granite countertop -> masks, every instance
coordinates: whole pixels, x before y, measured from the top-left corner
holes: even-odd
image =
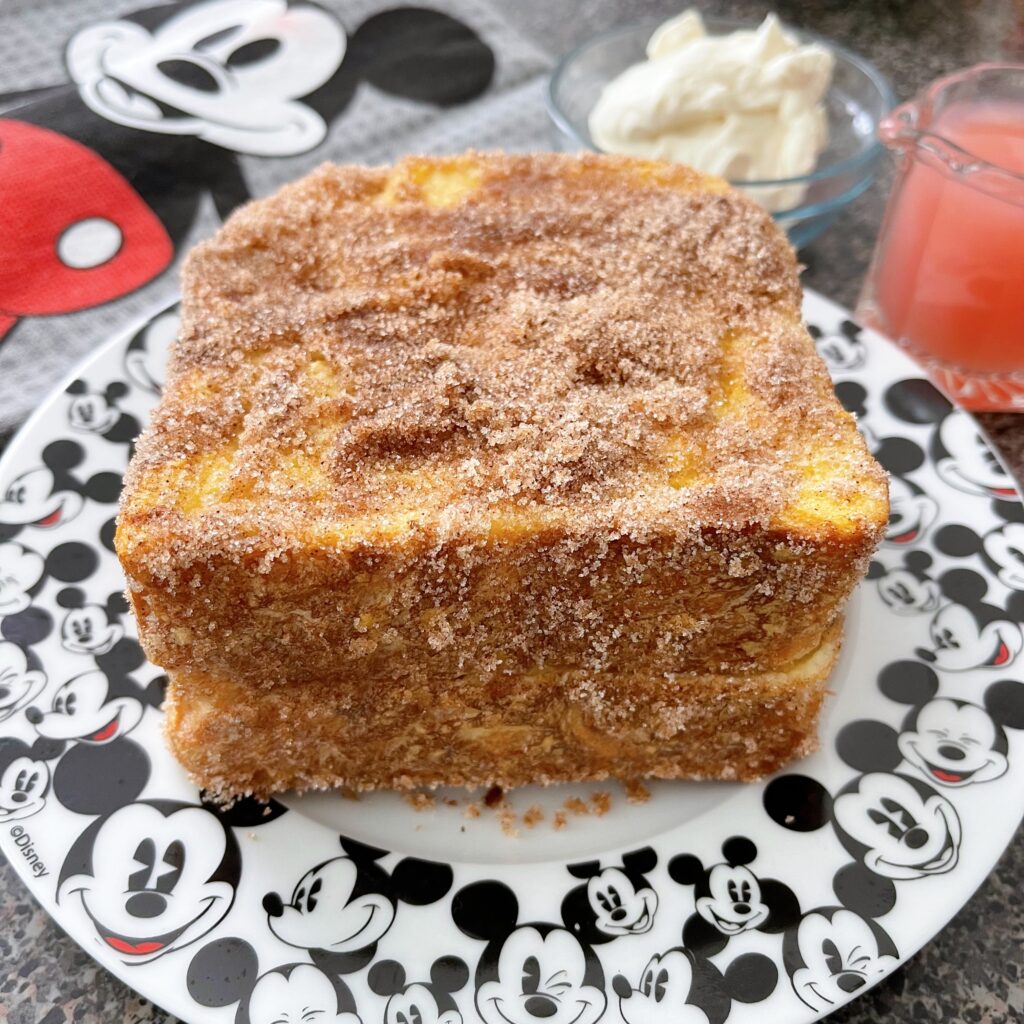
[[[1004,1024],[1024,1020],[1024,918],[1024,833],[1020,833],[989,878],[943,932],[910,961],[866,995],[828,1019],[838,1024],[869,1020],[881,1024],[937,1020],[950,1024]],[[985,59],[1024,58],[1024,7],[1014,0],[907,0],[901,3],[867,0],[854,3],[802,3],[797,0],[778,0],[772,5],[786,22],[811,28],[870,58],[889,77],[899,98],[906,98],[939,74]],[[71,1020],[91,1024],[161,1024],[173,1020],[94,963],[38,908],[6,862],[0,859],[0,962],[7,967],[0,982],[0,1020],[16,1024],[58,1024]],[[521,0],[509,5],[494,1],[508,20],[553,57],[595,32],[633,19],[677,14],[683,0]],[[887,185],[884,179],[846,211],[825,236],[803,251],[806,284],[850,307],[855,303],[881,218]],[[980,417],[1019,479],[1024,478],[1024,416],[998,414]],[[763,16],[764,3],[698,3],[703,10],[750,18]]]

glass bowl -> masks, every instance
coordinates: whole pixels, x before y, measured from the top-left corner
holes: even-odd
[[[817,42],[827,47],[835,56],[833,79],[825,99],[830,140],[813,173],[789,179],[731,182],[757,200],[760,189],[801,185],[805,190],[799,205],[772,214],[796,247],[804,246],[823,232],[846,205],[870,187],[884,152],[877,135],[879,121],[896,105],[890,85],[875,67],[850,51],[810,32],[785,28],[802,42]],[[646,43],[661,21],[648,21],[617,28],[592,38],[564,56],[551,76],[546,99],[547,110],[555,129],[556,147],[564,151],[597,150],[588,131],[588,116],[606,83],[630,66],[645,59]],[[754,25],[734,19],[708,16],[704,20],[709,34],[722,34]]]

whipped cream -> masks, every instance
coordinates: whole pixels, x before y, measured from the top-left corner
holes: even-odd
[[[769,14],[757,30],[740,30],[724,36],[708,36],[699,12],[689,10],[659,27],[647,42],[647,61],[634,65],[606,85],[588,120],[593,144],[605,151],[680,162],[736,182],[796,177],[811,172],[828,140],[827,118],[823,103],[835,62],[830,51],[818,43],[803,45],[783,31],[775,14]],[[750,194],[770,210],[790,209],[803,199],[803,185],[752,189]]]

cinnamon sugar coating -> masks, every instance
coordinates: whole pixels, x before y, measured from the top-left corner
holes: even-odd
[[[865,567],[887,519],[886,480],[842,408],[800,319],[800,295],[793,251],[767,215],[723,183],[682,167],[608,156],[466,154],[453,158],[409,158],[391,169],[325,166],[269,198],[244,206],[185,265],[182,333],[173,350],[166,389],[126,476],[117,540],[146,651],[169,671],[261,687],[309,682],[392,692],[395,686],[515,685],[522,674],[544,669],[598,673],[765,673],[816,650]]]
[[[229,678],[174,673],[168,693],[165,732],[172,752],[209,796],[221,799],[332,787],[407,789],[445,785],[491,786],[485,804],[501,807],[502,791],[527,784],[631,778],[755,780],[818,748],[816,726],[829,675],[840,649],[841,622],[827,629],[822,645],[806,659],[775,671],[734,676],[694,673],[664,677],[635,673],[611,675],[546,671],[521,674],[513,687],[499,689],[477,678],[445,681],[445,685],[370,688],[312,681],[257,690]],[[567,810],[586,814],[591,809],[581,801]]]

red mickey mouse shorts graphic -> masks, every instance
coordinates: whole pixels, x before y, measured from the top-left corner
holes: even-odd
[[[169,265],[174,253],[172,242],[162,223],[122,175],[90,149],[55,132],[19,121],[0,118],[0,288],[0,341],[20,317],[61,314],[98,305],[132,292],[155,277]]]

